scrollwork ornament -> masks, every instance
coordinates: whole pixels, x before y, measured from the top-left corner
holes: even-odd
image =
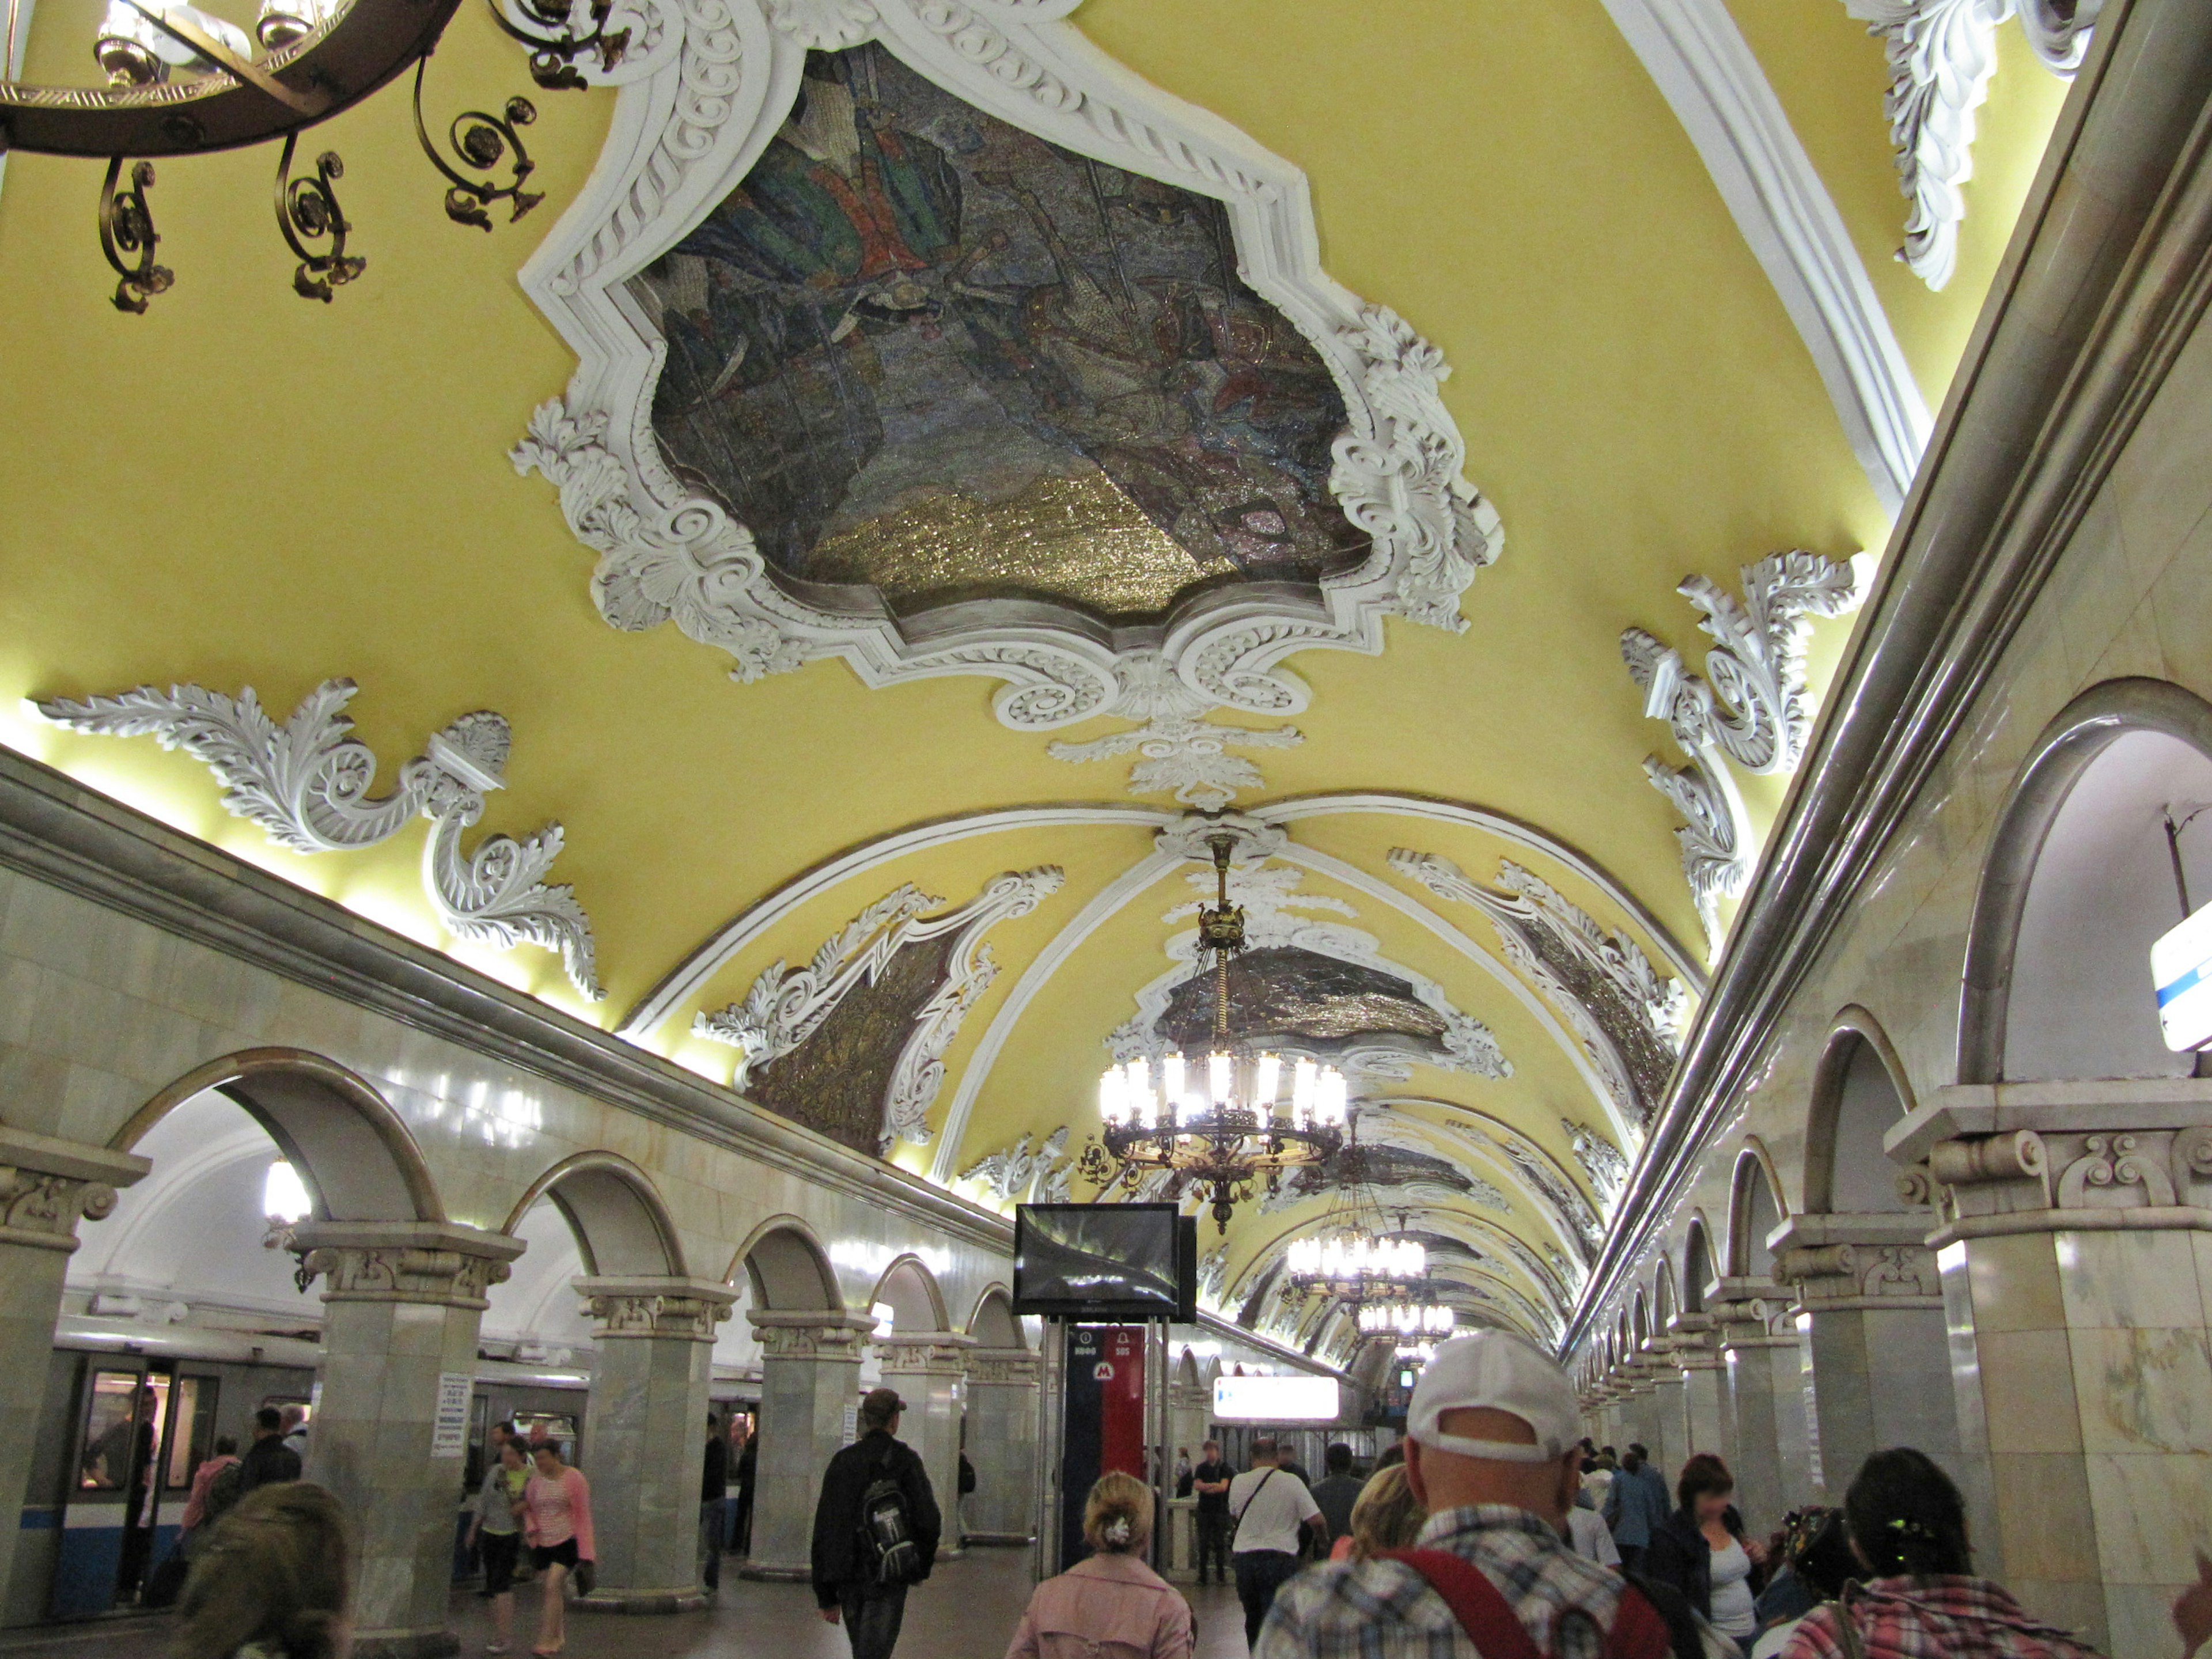
[[[537,119],[536,107],[520,95],[508,99],[501,115],[477,110],[465,110],[448,123],[447,142],[464,168],[489,176],[504,162],[509,175],[505,183],[494,183],[490,178],[473,179],[447,161],[431,137],[422,110],[428,57],[417,63],[413,100],[414,121],[421,149],[449,184],[445,198],[445,211],[453,222],[491,232],[490,206],[501,200],[510,204],[509,223],[519,220],[544,199],[541,192],[529,192],[522,187],[536,168],[519,131]]]
[[[338,202],[334,184],[343,173],[343,161],[335,151],[325,151],[317,158],[315,173],[294,179],[290,173],[298,134],[288,134],[277,163],[275,193],[276,217],[287,244],[301,262],[294,276],[294,290],[302,297],[330,303],[336,288],[357,279],[365,270],[366,258],[345,252],[351,228]],[[321,252],[312,245],[327,243]]]
[[[153,164],[142,160],[132,165],[129,189],[118,189],[125,158],[112,157],[102,185],[100,202],[99,228],[103,253],[119,279],[111,301],[117,309],[132,314],[144,314],[151,297],[167,290],[174,283],[173,271],[155,262],[155,252],[160,240],[145,194],[156,180]]]

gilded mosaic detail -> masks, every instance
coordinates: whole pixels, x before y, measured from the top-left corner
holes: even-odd
[[[1107,616],[1155,615],[1193,584],[1240,578],[1308,581],[1364,557],[1365,539],[1334,506],[1327,485],[1345,406],[1324,362],[1296,328],[1240,282],[1227,216],[1219,202],[1076,155],[961,102],[872,45],[808,57],[798,104],[744,182],[684,241],[631,284],[669,345],[653,403],[653,428],[678,471],[722,497],[779,571],[805,582],[872,586],[903,610],[982,595],[1028,594],[1073,601]]]
[[[1398,1036],[1440,1046],[1447,1026],[1443,1016],[1418,999],[1411,984],[1389,975],[1291,945],[1251,949],[1233,961],[1229,972],[1232,1024],[1242,1031],[1299,1036],[1322,1046],[1364,1036]],[[1199,1053],[1212,1045],[1213,983],[1210,975],[1177,985],[1159,1026],[1170,1044]]]

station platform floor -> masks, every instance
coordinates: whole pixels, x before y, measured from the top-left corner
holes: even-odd
[[[728,1566],[715,1606],[695,1613],[651,1618],[571,1614],[565,1654],[580,1659],[850,1659],[843,1631],[818,1619],[807,1586],[741,1581]],[[1001,1659],[1030,1591],[1026,1549],[973,1549],[960,1559],[941,1565],[930,1580],[911,1592],[896,1659]],[[0,1631],[0,1659],[166,1659],[175,1622],[167,1614]],[[1188,1590],[1198,1614],[1198,1659],[1245,1659],[1242,1612],[1232,1588],[1210,1586]],[[453,1609],[464,1659],[482,1654],[490,1634],[486,1605],[471,1593],[457,1592]],[[527,1656],[536,1620],[530,1587],[519,1589],[516,1656]]]

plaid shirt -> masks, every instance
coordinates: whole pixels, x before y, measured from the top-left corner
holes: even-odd
[[[1315,1567],[1283,1586],[1262,1630],[1254,1659],[1480,1659],[1448,1605],[1420,1574],[1399,1561],[1372,1559]],[[1417,1547],[1449,1551],[1476,1563],[1504,1595],[1540,1649],[1559,1659],[1600,1659],[1624,1584],[1618,1576],[1572,1552],[1540,1516],[1508,1506],[1479,1504],[1431,1516],[1419,1535]]]
[[[2064,1632],[2032,1618],[1999,1584],[1970,1577],[1893,1577],[1875,1580],[1851,1601],[1851,1615],[1869,1659],[2096,1659],[2095,1652]],[[1845,1659],[1834,1606],[1823,1603],[1796,1626],[1782,1659]]]

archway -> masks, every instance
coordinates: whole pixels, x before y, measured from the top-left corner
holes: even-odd
[[[1012,1312],[1010,1293],[1001,1285],[994,1285],[982,1292],[968,1323],[968,1334],[981,1347],[1005,1350],[1021,1350],[1026,1347],[1019,1320]]]
[[[1707,1227],[1702,1213],[1692,1217],[1685,1241],[1680,1305],[1685,1313],[1703,1313],[1705,1296],[1714,1277]]]
[[[872,1312],[888,1308],[891,1329],[900,1334],[949,1331],[951,1328],[942,1294],[935,1277],[918,1257],[909,1255],[899,1257],[886,1268],[871,1294],[869,1307]]]
[[[594,1151],[572,1155],[541,1175],[514,1207],[505,1230],[512,1234],[538,1204],[549,1201],[570,1229],[585,1273],[595,1276],[684,1276],[687,1271],[674,1223],[651,1179],[635,1164],[611,1152]]]
[[[1908,1208],[1896,1185],[1897,1170],[1884,1151],[1883,1136],[1912,1109],[1901,1066],[1878,1024],[1865,1010],[1852,1006],[1840,1014],[1815,1070],[1806,1133],[1805,1210],[1809,1214],[1893,1212]]]
[[[753,1308],[771,1312],[843,1312],[845,1304],[836,1272],[822,1246],[805,1223],[795,1216],[781,1215],[762,1223],[738,1249],[724,1277],[726,1283],[738,1285],[741,1274]]]
[[[2192,908],[2212,900],[2212,813],[2199,818],[2169,847],[2165,818],[2170,808],[2178,820],[2212,800],[2212,704],[2167,682],[2124,678],[2087,690],[2047,726],[2020,773],[1995,834],[1977,896],[1966,956],[1959,1044],[1959,1079],[2117,1079],[2191,1075],[2196,1057],[2167,1051],[2160,1037],[2147,956],[2151,942],[2183,916],[2182,885]]]
[[[1737,1158],[1732,1185],[1727,1257],[1730,1277],[1763,1279],[1771,1276],[1774,1261],[1768,1239],[1787,1213],[1779,1197],[1779,1184],[1770,1155],[1756,1137],[1749,1137]]]

